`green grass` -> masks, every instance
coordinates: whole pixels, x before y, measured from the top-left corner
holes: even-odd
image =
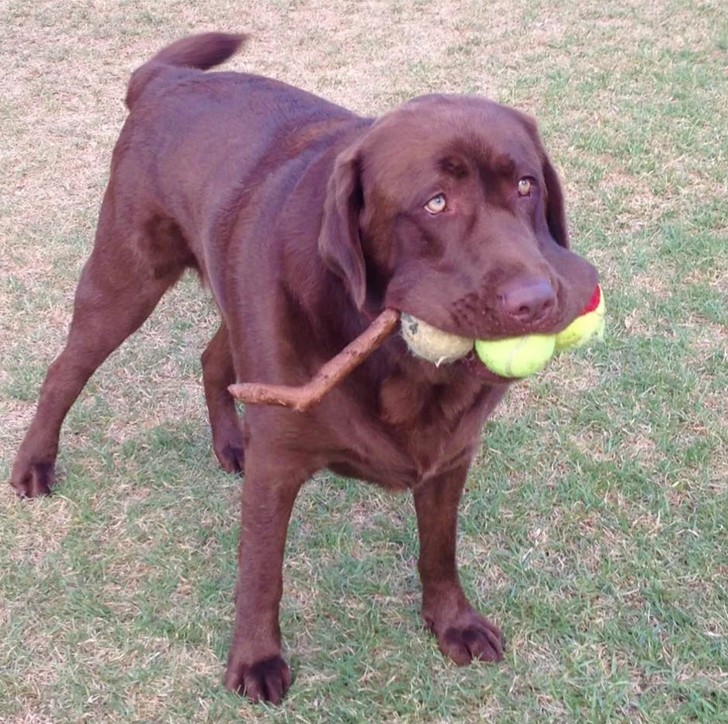
[[[322,474],[305,488],[296,507],[288,544],[281,628],[296,681],[280,710],[250,705],[220,686],[232,625],[240,482],[215,468],[200,385],[199,354],[216,328],[215,312],[196,281],[187,279],[165,299],[151,321],[99,371],[67,419],[59,462],[63,481],[51,500],[17,501],[7,487],[0,496],[0,722],[438,721],[635,722],[728,721],[728,149],[725,116],[728,10],[721,1],[520,2],[255,0],[245,5],[134,0],[123,4],[8,0],[2,8],[0,115],[0,480],[8,479],[12,456],[30,419],[43,372],[62,345],[77,275],[87,254],[113,143],[124,116],[122,100],[129,72],[166,42],[189,32],[212,29],[251,30],[255,41],[230,67],[271,74],[365,113],[380,113],[412,95],[438,90],[482,93],[533,113],[565,181],[573,244],[600,267],[610,317],[606,345],[563,357],[535,380],[516,386],[487,427],[461,512],[460,555],[464,584],[474,603],[501,625],[508,641],[503,665],[457,668],[444,661],[420,622],[416,534],[411,500]]]

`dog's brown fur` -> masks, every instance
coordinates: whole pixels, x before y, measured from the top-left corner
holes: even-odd
[[[245,471],[236,624],[224,683],[254,699],[279,702],[291,680],[281,649],[278,612],[282,586],[282,561],[288,521],[299,487],[319,468],[413,492],[421,545],[418,567],[423,587],[422,616],[444,652],[458,664],[502,658],[501,632],[470,606],[459,584],[455,555],[457,506],[484,420],[502,398],[508,382],[491,374],[474,359],[438,366],[411,356],[399,335],[390,340],[308,414],[261,406],[247,408],[241,430],[227,386],[237,380],[299,385],[364,329],[383,307],[393,307],[461,336],[485,339],[564,329],[585,306],[597,282],[595,269],[569,250],[561,189],[532,120],[516,111],[477,97],[426,96],[407,103],[378,120],[368,119],[282,83],[248,74],[200,72],[229,58],[243,37],[213,33],[185,39],[167,48],[133,74],[127,96],[130,113],[114,151],[110,180],[102,205],[94,249],[81,275],[67,345],[48,371],[33,421],[16,457],[11,482],[20,495],[31,497],[51,491],[61,422],[93,372],[147,318],[159,300],[189,267],[197,270],[213,293],[223,322],[201,358],[215,454],[226,471]],[[436,194],[445,194],[447,210],[433,216],[424,207]],[[518,181],[531,179],[531,192],[519,196]]]

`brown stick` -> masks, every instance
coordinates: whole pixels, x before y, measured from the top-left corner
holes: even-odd
[[[333,358],[324,364],[309,382],[301,386],[273,385],[258,383],[241,383],[230,385],[227,390],[239,401],[248,404],[272,404],[285,406],[299,412],[305,412],[320,401],[332,389],[379,347],[393,332],[399,320],[399,312],[392,309],[385,309],[360,336],[355,339]]]

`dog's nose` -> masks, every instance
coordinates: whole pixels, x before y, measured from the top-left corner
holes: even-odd
[[[547,279],[542,278],[532,280],[512,282],[504,286],[498,294],[498,301],[501,313],[507,320],[512,320],[522,324],[534,323],[542,319],[554,306],[556,302],[556,295],[553,287]]]

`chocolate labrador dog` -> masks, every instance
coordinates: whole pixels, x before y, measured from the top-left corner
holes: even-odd
[[[279,622],[283,556],[289,518],[299,488],[315,471],[323,469],[413,493],[420,539],[418,568],[423,589],[422,615],[443,653],[458,664],[503,658],[501,631],[472,607],[460,586],[456,564],[457,507],[484,422],[511,382],[490,372],[471,354],[453,363],[437,365],[414,356],[396,333],[314,408],[306,413],[262,405],[247,406],[241,425],[228,386],[238,380],[300,385],[363,330],[384,307],[405,312],[453,334],[482,339],[561,331],[581,312],[598,283],[595,268],[569,250],[561,187],[531,119],[517,111],[475,96],[434,95],[416,98],[378,119],[363,118],[301,90],[257,75],[201,72],[226,60],[240,47],[244,37],[210,32],[169,45],[132,75],[126,99],[130,113],[116,145],[94,246],[79,281],[67,345],[48,370],[34,418],[14,462],[11,483],[22,497],[49,494],[55,482],[54,468],[63,418],[94,371],[148,317],[162,296],[188,268],[196,270],[210,289],[221,314],[221,325],[201,358],[214,452],[225,471],[245,472],[235,627],[224,684],[255,700],[280,701],[292,678],[282,655]]]

